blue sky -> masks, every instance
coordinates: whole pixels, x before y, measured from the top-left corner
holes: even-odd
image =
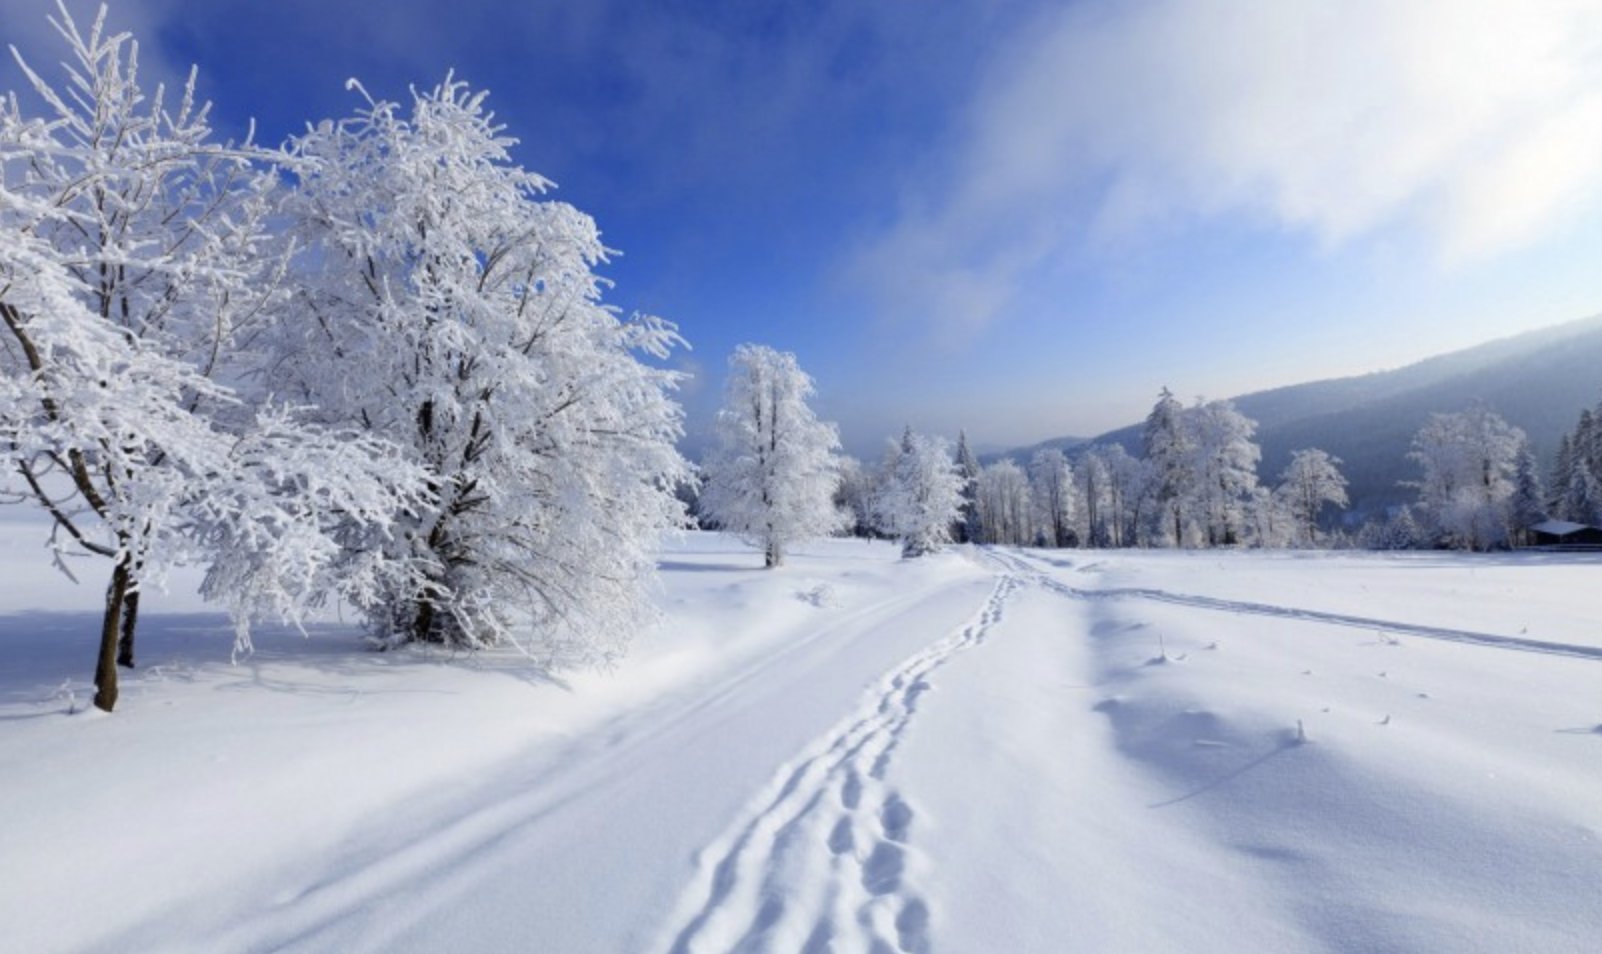
[[[1160,386],[1207,397],[1395,366],[1438,352],[1602,311],[1602,3],[1597,0],[1435,0],[1249,3],[1243,0],[851,2],[493,3],[123,0],[112,5],[112,24],[137,33],[149,72],[173,77],[195,62],[220,129],[238,132],[252,116],[265,143],[357,106],[343,84],[353,75],[378,97],[404,98],[408,84],[433,85],[450,68],[481,89],[520,143],[518,160],[561,185],[556,195],[595,216],[615,249],[613,304],[674,319],[695,348],[682,361],[697,376],[684,393],[693,432],[708,426],[728,351],[747,339],[794,351],[818,381],[820,413],[840,422],[849,449],[870,454],[905,422],[995,446],[1101,431],[1139,418]],[[58,55],[45,20],[51,0],[0,0],[0,33],[48,74]],[[0,85],[15,89],[19,75],[7,64]]]

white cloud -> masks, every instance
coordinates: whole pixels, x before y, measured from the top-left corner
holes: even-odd
[[[1015,305],[1021,275],[1066,253],[1079,236],[1136,239],[1157,221],[1198,216],[1245,215],[1271,228],[1306,234],[1328,247],[1395,228],[1421,236],[1447,261],[1481,260],[1548,234],[1602,182],[1602,0],[1272,0],[1155,0],[1079,5],[1027,30],[996,62],[973,103],[941,180],[916,182],[898,220],[861,249],[855,272],[949,330],[981,326]]]

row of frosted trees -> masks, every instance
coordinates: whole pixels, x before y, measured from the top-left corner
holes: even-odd
[[[1590,523],[1602,510],[1602,492],[1594,475],[1602,464],[1602,425],[1589,409],[1560,449],[1558,490],[1547,496],[1525,434],[1484,407],[1433,415],[1414,437],[1409,458],[1419,467],[1416,502],[1368,523],[1353,536],[1327,527],[1329,515],[1349,503],[1339,460],[1316,447],[1295,451],[1273,487],[1261,485],[1257,471],[1262,453],[1253,438],[1257,426],[1227,401],[1198,400],[1188,408],[1164,388],[1142,426],[1142,456],[1133,456],[1118,445],[1092,446],[1070,455],[1051,447],[1037,451],[1024,466],[1005,458],[982,468],[961,434],[953,453],[941,441],[907,432],[877,468],[834,456],[838,447],[832,431],[811,495],[819,502],[834,473],[834,510],[818,502],[814,536],[844,528],[858,535],[902,538],[909,554],[924,551],[942,540],[1051,547],[1363,546],[1373,548],[1433,548],[1492,549],[1518,542],[1523,529],[1552,514]],[[885,502],[905,499],[907,486],[928,486],[934,473],[948,483],[953,473],[959,497],[956,514],[944,528],[922,511],[913,522],[930,542],[910,544],[907,520]],[[908,476],[913,460],[926,476],[915,481]],[[708,466],[715,482],[721,465],[715,456]],[[731,407],[746,400],[731,394]]]
[[[1274,489],[1259,486],[1255,470],[1261,453],[1251,439],[1256,426],[1225,401],[1203,402],[1184,408],[1165,388],[1146,423],[1143,439],[1146,454],[1137,458],[1117,445],[1095,446],[1070,455],[1052,448],[1037,451],[1024,466],[1006,458],[981,468],[963,433],[959,438],[952,463],[960,479],[961,506],[948,534],[958,541],[1053,547],[1132,547],[1248,544],[1262,546],[1316,545],[1324,541],[1319,520],[1327,508],[1345,506],[1346,494],[1336,459],[1319,450],[1297,451]],[[840,502],[855,518],[851,523],[857,533],[872,535],[881,531],[872,514],[888,469],[869,469],[848,461],[839,493]]]
[[[650,364],[680,342],[672,325],[647,316],[623,320],[605,304],[595,268],[608,257],[591,218],[543,195],[549,184],[510,159],[511,142],[484,108],[484,96],[451,79],[400,104],[374,99],[352,82],[359,106],[346,118],[319,122],[277,150],[214,139],[192,77],[178,93],[139,84],[137,44],[104,29],[105,12],[85,31],[60,6],[56,24],[69,52],[64,83],[54,85],[23,64],[32,95],[0,98],[0,502],[31,503],[48,516],[56,565],[79,575],[98,560],[108,575],[94,702],[109,711],[117,700],[117,664],[133,665],[140,594],[174,564],[204,566],[206,594],[228,604],[245,648],[252,619],[293,619],[335,597],[358,608],[383,646],[418,640],[476,647],[536,633],[548,659],[591,661],[615,655],[648,606],[641,592],[660,533],[684,518],[673,488],[688,472],[675,447],[682,421],[671,395],[676,376]]]

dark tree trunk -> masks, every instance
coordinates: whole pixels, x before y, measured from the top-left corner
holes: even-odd
[[[124,600],[123,614],[117,660],[118,665],[128,668],[135,668],[135,631],[137,624],[140,596],[139,589],[133,589]]]
[[[774,542],[767,545],[765,553],[765,568],[774,568],[780,566],[783,561],[782,549],[778,543]]]
[[[432,599],[426,596],[419,601],[417,614],[413,626],[412,640],[425,642],[431,640],[435,613],[435,606]]]
[[[93,701],[95,706],[106,712],[113,710],[118,698],[117,658],[121,615],[127,598],[130,579],[129,560],[125,557],[117,562],[107,591],[98,662],[95,676],[96,692]]]

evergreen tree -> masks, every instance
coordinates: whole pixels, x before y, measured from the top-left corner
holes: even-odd
[[[965,431],[960,431],[956,453],[956,463],[962,483],[962,503],[959,517],[955,529],[955,537],[958,542],[980,542],[985,538],[977,500],[980,466],[967,441]]]
[[[1581,524],[1595,525],[1602,522],[1602,487],[1586,461],[1582,458],[1576,458],[1569,471],[1569,479],[1564,491],[1560,509],[1564,519]]]
[[[1572,440],[1570,434],[1563,434],[1560,440],[1550,486],[1546,509],[1553,518],[1565,520],[1575,520],[1568,507],[1570,487],[1574,474],[1574,460]]]
[[[1529,444],[1526,440],[1521,445],[1517,459],[1513,495],[1510,506],[1512,526],[1518,542],[1524,542],[1529,527],[1546,519],[1545,492],[1540,480],[1538,465]]]

